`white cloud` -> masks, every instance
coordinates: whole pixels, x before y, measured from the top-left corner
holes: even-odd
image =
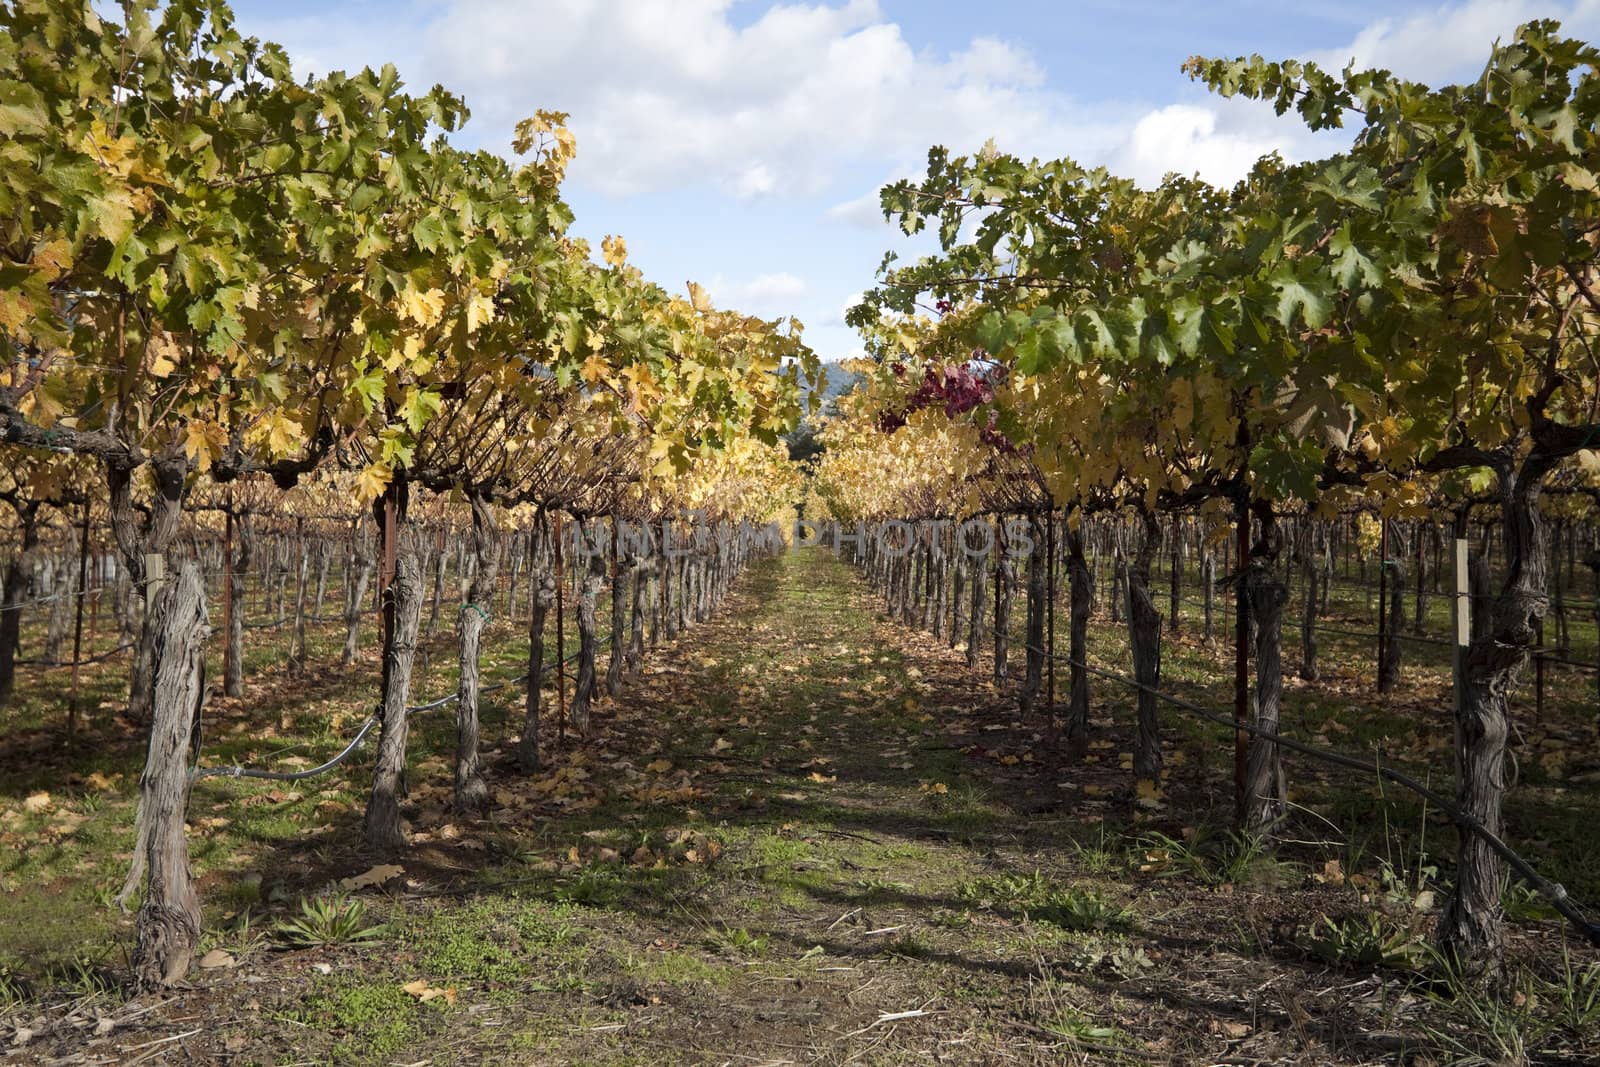
[[[1353,60],[1357,67],[1389,69],[1409,79],[1440,85],[1477,74],[1486,58],[1492,41],[1508,39],[1519,24],[1538,18],[1556,18],[1563,23],[1563,33],[1592,40],[1600,28],[1600,0],[1580,0],[1574,3],[1553,3],[1530,0],[1471,0],[1465,3],[1444,5],[1403,19],[1385,18],[1363,29],[1346,45],[1317,52],[1308,57],[1329,69],[1341,70]]]
[[[878,186],[857,197],[835,204],[827,209],[826,214],[829,218],[868,228],[880,228],[884,223]]]
[[[449,0],[441,5],[412,8],[429,22],[405,42],[336,16],[268,24],[262,32],[285,40],[299,64],[322,70],[395,58],[413,87],[439,82],[466,96],[480,137],[491,147],[503,147],[516,120],[542,106],[568,111],[580,146],[572,178],[618,196],[711,183],[740,199],[819,193],[850,163],[918,162],[934,142],[970,152],[991,136],[1010,150],[1055,156],[1090,137],[1113,138],[1045,85],[1045,71],[1026,50],[984,36],[951,53],[917,52],[872,1],[778,4],[742,27],[729,20],[733,0],[570,0],[532,5],[518,0]]]
[[[1275,150],[1291,160],[1315,159],[1348,143],[1348,133],[1310,134],[1296,116],[1275,117],[1267,104],[1213,97],[1194,84],[1129,79],[1096,89],[1111,96],[1086,102],[1062,90],[1074,72],[1045,65],[1050,55],[983,35],[944,51],[915,49],[874,0],[781,0],[774,6],[734,0],[395,0],[392,18],[328,5],[328,15],[252,23],[247,30],[286,43],[300,72],[394,61],[413,89],[439,82],[464,95],[475,114],[466,140],[503,150],[516,120],[541,107],[569,111],[580,150],[570,178],[574,191],[615,195],[701,193],[716,198],[734,237],[717,245],[715,264],[698,267],[696,246],[665,218],[656,237],[684,262],[680,276],[725,271],[705,282],[717,304],[771,317],[796,311],[814,325],[808,340],[834,355],[859,342],[843,324],[840,304],[890,242],[909,256],[928,236],[901,240],[884,223],[877,193],[883,181],[921,177],[930,144],[969,154],[990,138],[1006,153],[1102,164],[1150,186],[1171,170],[1228,185],[1244,175],[1259,156]],[[1575,37],[1600,38],[1600,0],[1466,0],[1374,22],[1345,42],[1307,56],[1338,70],[1351,58],[1432,83],[1473,77],[1492,40],[1532,17],[1558,17]],[[799,213],[814,212],[813,198],[824,198],[816,246],[802,239],[792,248],[740,247],[739,221],[768,201]],[[653,215],[639,218],[639,247],[658,224]],[[845,272],[831,265],[853,255]]]
[[[1198,176],[1216,185],[1229,186],[1245,177],[1259,158],[1274,151],[1293,162],[1334,151],[1348,141],[1347,134],[1313,134],[1294,115],[1279,117],[1265,104],[1241,100],[1207,99],[1194,103],[1174,104],[1145,113],[1134,125],[1127,142],[1112,155],[1111,168],[1147,186],[1157,184],[1167,172]]]
[[[810,288],[805,280],[789,272],[775,272],[740,281],[730,280],[720,275],[713,276],[704,286],[717,306],[766,317],[792,314],[794,301],[809,294]]]
[[[1229,185],[1244,177],[1258,158],[1274,150],[1292,162],[1324,155],[1348,145],[1349,134],[1336,131],[1312,134],[1293,113],[1279,118],[1262,102],[1207,97],[1148,111],[1135,122],[1127,142],[1109,155],[1111,167],[1146,185],[1157,183],[1166,172],[1196,174],[1216,184]],[[1553,4],[1524,0],[1469,0],[1465,3],[1447,4],[1404,18],[1385,18],[1365,27],[1348,43],[1302,56],[1336,72],[1352,62],[1358,68],[1387,68],[1409,79],[1441,85],[1475,76],[1486,59],[1492,40],[1509,38],[1519,24],[1537,18],[1558,18],[1566,34],[1592,39],[1600,35],[1600,0]]]

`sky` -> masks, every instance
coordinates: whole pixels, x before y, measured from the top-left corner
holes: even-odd
[[[1180,71],[1190,55],[1313,59],[1337,69],[1353,61],[1433,84],[1470,80],[1481,70],[1491,42],[1531,18],[1558,18],[1571,36],[1600,40],[1600,0],[1466,0],[1462,2],[1106,0],[836,0],[788,3],[734,0],[235,0],[241,31],[285,45],[299,74],[393,63],[414,90],[440,84],[464,96],[473,116],[454,142],[508,153],[514,122],[540,108],[568,111],[579,151],[563,190],[577,217],[573,230],[598,249],[601,236],[619,233],[646,277],[681,292],[690,279],[705,285],[717,305],[769,317],[793,315],[805,323],[805,340],[827,360],[860,351],[843,312],[873,280],[886,250],[912,255],[929,250],[883,219],[876,191],[887,182],[920,175],[932,144],[971,154],[991,138],[1002,151],[1044,159],[1069,158],[1153,184],[1170,170],[1231,184],[1269,150],[1296,161],[1339,150],[1342,134],[1310,135],[1293,117],[1278,118],[1267,105],[1213,98]]]

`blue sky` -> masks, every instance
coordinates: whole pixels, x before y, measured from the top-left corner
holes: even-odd
[[[875,190],[888,180],[917,175],[931,143],[970,153],[991,136],[1003,151],[1101,164],[1148,183],[1170,170],[1231,182],[1266,150],[1302,159],[1338,148],[1337,136],[1318,137],[1256,105],[1212,99],[1182,76],[1179,65],[1192,54],[1315,58],[1338,67],[1353,59],[1433,83],[1471,78],[1480,69],[1490,41],[1530,18],[1558,17],[1574,36],[1600,39],[1600,0],[1477,0],[1440,4],[1346,0],[1340,3],[1018,0],[834,0],[777,4],[759,0],[235,0],[242,30],[286,45],[300,73],[394,62],[413,88],[441,83],[465,96],[474,116],[458,142],[502,150],[516,119],[543,107],[569,111],[580,151],[565,190],[583,237],[623,234],[632,260],[651,278],[680,291],[689,279],[705,284],[717,303],[769,317],[794,314],[806,324],[806,340],[827,359],[844,357],[858,348],[842,311],[872,280],[885,250],[917,251],[880,217]]]

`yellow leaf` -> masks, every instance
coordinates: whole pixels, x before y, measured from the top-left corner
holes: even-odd
[[[378,498],[385,491],[393,476],[392,469],[385,463],[375,462],[364,468],[357,476],[357,495],[360,502],[366,504]]]
[[[55,281],[69,268],[73,261],[70,244],[62,238],[39,244],[32,254],[31,263],[47,282]]]
[[[593,385],[606,378],[610,368],[609,364],[600,354],[594,353],[587,358],[580,369],[580,375],[587,384]]]
[[[712,304],[708,294],[702,286],[692,281],[687,284],[691,303],[696,311],[707,312],[712,309]]]
[[[267,429],[267,441],[269,449],[274,456],[285,456],[294,452],[298,446],[301,437],[299,425],[280,410],[270,416]]]
[[[220,426],[207,420],[195,420],[188,423],[185,429],[185,453],[196,462],[199,471],[206,472],[226,444],[226,434]]]
[[[401,309],[405,315],[424,327],[429,327],[437,323],[443,313],[444,295],[440,289],[434,288],[424,292],[409,286],[400,295]]]
[[[482,294],[474,294],[469,300],[467,306],[467,329],[469,333],[475,332],[481,325],[491,322],[495,317],[495,310],[492,298]]]
[[[626,261],[627,251],[625,241],[621,236],[607,236],[602,241],[603,258],[610,267],[621,267]]]
[[[665,773],[671,770],[673,765],[671,761],[667,759],[658,759],[646,765],[646,770],[651,773]]]
[[[30,813],[40,813],[49,809],[52,804],[52,797],[48,792],[42,791],[28,795],[23,802],[24,810]]]
[[[809,774],[809,780],[818,783],[831,783],[836,781],[836,776],[827,776],[823,775],[819,772],[814,771]]]

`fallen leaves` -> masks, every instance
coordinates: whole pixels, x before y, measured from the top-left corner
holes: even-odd
[[[424,980],[419,979],[400,986],[402,990],[414,997],[421,1003],[426,1003],[441,998],[449,1005],[453,1006],[457,1003],[458,995],[455,987],[442,988],[431,986]]]
[[[366,888],[383,884],[404,874],[403,867],[393,864],[375,865],[366,872],[339,880],[338,887],[345,892],[354,892]]]

